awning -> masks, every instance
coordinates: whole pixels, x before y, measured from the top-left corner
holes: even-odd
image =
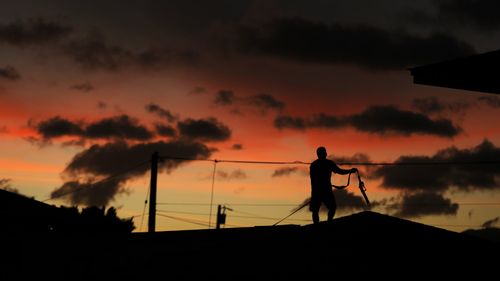
[[[415,84],[419,84],[442,87],[466,90],[471,91],[487,92],[491,93],[500,94],[500,50],[490,52],[442,62],[410,68],[411,75]]]

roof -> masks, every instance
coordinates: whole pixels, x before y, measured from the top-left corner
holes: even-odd
[[[10,256],[9,251],[16,255],[30,258],[26,260],[12,261],[4,275],[15,274],[16,279],[80,279],[84,280],[119,279],[225,280],[323,280],[348,275],[354,279],[375,278],[390,279],[423,276],[429,278],[441,275],[454,276],[470,273],[480,280],[483,273],[486,278],[498,262],[492,257],[499,252],[499,244],[462,234],[373,212],[366,211],[315,225],[288,225],[204,230],[172,231],[153,233],[136,233],[126,236],[58,236],[32,237],[23,240],[26,244],[20,249],[16,246],[2,250],[5,256]],[[48,271],[43,268],[53,268],[54,264],[63,271]],[[21,270],[35,266],[38,270]],[[22,243],[10,243],[17,246]]]
[[[435,63],[427,65],[419,66],[409,69],[413,78],[414,84],[419,84],[442,87],[473,91],[485,92],[489,93],[500,94],[500,76],[497,74],[500,67],[500,50],[489,52],[442,62]]]

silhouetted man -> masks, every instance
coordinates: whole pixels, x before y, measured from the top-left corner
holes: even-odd
[[[349,169],[347,170],[339,168],[332,160],[327,159],[327,152],[325,147],[318,147],[316,151],[318,159],[311,163],[310,168],[311,192],[310,211],[312,211],[312,218],[314,223],[319,223],[319,211],[322,203],[324,203],[328,209],[328,221],[332,220],[336,211],[336,202],[332,188],[331,179],[332,172],[344,175],[357,172],[356,168]]]

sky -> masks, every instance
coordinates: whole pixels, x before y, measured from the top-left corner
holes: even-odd
[[[434,87],[413,84],[408,68],[495,50],[500,42],[500,20],[496,14],[500,4],[494,0],[378,1],[347,0],[233,1],[43,1],[1,1],[0,18],[0,187],[59,206],[115,206],[120,217],[134,217],[136,231],[146,231],[147,214],[143,216],[149,185],[149,159],[154,151],[167,158],[159,164],[157,230],[205,229],[218,204],[228,206],[226,227],[270,225],[287,215],[311,195],[307,164],[286,165],[219,163],[207,161],[177,161],[169,158],[302,162],[313,162],[317,146],[326,146],[330,158],[338,162],[456,162],[497,161],[500,157],[500,129],[494,121],[500,117],[500,95]],[[500,201],[500,166],[487,165],[395,166],[358,166],[375,211],[456,231],[498,225]],[[337,192],[338,216],[348,215],[364,209],[355,177],[350,187]],[[311,224],[310,212],[302,210],[283,223]],[[344,184],[347,176],[334,175],[333,183]]]

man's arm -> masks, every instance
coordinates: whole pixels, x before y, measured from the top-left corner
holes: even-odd
[[[331,161],[331,166],[332,172],[336,173],[337,174],[345,175],[350,173],[354,173],[357,172],[357,168],[347,169],[343,169],[337,166],[335,162]]]

